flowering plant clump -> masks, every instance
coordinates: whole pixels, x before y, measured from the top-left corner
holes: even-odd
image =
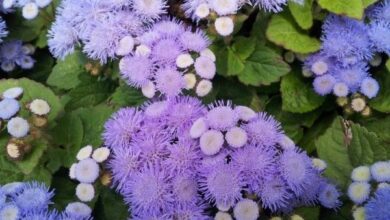
[[[390,100],[390,0],[91,0],[0,0],[0,149],[0,220],[123,220],[127,219],[152,220],[301,220],[334,219],[389,220]]]
[[[12,10],[14,8],[20,8],[22,12],[22,16],[26,19],[29,20],[34,19],[38,16],[39,12],[39,9],[41,9],[45,8],[51,4],[53,0],[3,0],[2,3],[2,9],[6,11]]]
[[[133,217],[142,219],[153,218],[167,218],[182,219],[199,216],[195,219],[207,219],[210,214],[204,211],[209,207],[217,207],[220,211],[217,216],[227,213],[232,207],[235,218],[242,219],[257,219],[261,207],[275,213],[291,213],[295,207],[320,203],[327,208],[336,209],[340,204],[338,190],[320,175],[327,167],[320,163],[315,163],[303,152],[283,133],[279,122],[265,113],[256,113],[248,107],[242,106],[233,107],[231,103],[219,102],[206,108],[198,99],[184,96],[180,96],[172,100],[155,101],[147,103],[141,108],[122,108],[106,122],[103,136],[106,145],[112,150],[113,155],[109,162],[115,189],[122,194],[132,213]]]
[[[374,219],[386,219],[390,218],[390,212],[386,207],[390,201],[390,161],[379,161],[370,166],[360,166],[355,168],[352,172],[351,176],[352,182],[348,188],[348,197],[352,200],[355,205],[353,208],[353,217],[355,220]]]
[[[75,219],[86,220],[90,219],[91,211],[88,206],[84,206],[74,203],[69,204],[64,212],[59,212],[51,207],[53,203],[52,200],[54,196],[54,191],[49,189],[45,184],[36,182],[14,182],[1,186],[0,190],[1,194],[0,209],[0,218],[6,220],[29,219],[61,220],[70,219]]]
[[[183,3],[182,7],[185,12],[186,16],[191,18],[196,21],[207,19],[211,20],[214,24],[215,31],[220,35],[225,37],[231,35],[234,30],[234,24],[235,16],[242,7],[246,5],[256,6],[267,11],[278,12],[282,11],[284,6],[287,4],[287,0],[244,0],[197,0],[193,1],[191,0],[187,0]],[[302,0],[292,0],[300,4],[304,4]]]
[[[85,0],[81,1],[67,0],[62,2],[58,9],[58,15],[49,32],[49,38],[48,43],[50,50],[55,57],[63,58],[74,51],[75,47],[82,43],[84,52],[92,59],[98,60],[102,63],[106,63],[110,59],[114,59],[118,55],[123,55],[123,47],[130,47],[129,42],[132,37],[136,36],[145,31],[147,25],[151,24],[166,12],[166,2],[163,0],[148,1],[136,0],[127,1],[127,0],[118,1],[114,0],[106,1],[95,1]],[[127,48],[124,50],[131,50],[131,48]]]
[[[137,37],[135,40],[130,36],[121,40],[119,49],[120,55],[125,56],[121,60],[119,66],[122,78],[130,85],[142,89],[142,92],[146,97],[151,98],[155,96],[157,92],[169,98],[174,97],[182,93],[183,89],[194,89],[197,95],[202,97],[207,95],[211,91],[212,87],[211,79],[216,75],[215,56],[213,52],[207,47],[211,44],[205,33],[200,30],[193,32],[182,23],[176,20],[168,19],[163,19],[152,26],[150,30]],[[136,41],[137,46],[133,49],[135,42]]]
[[[382,56],[378,53],[385,53],[390,56],[390,43],[386,37],[390,32],[389,18],[383,15],[389,9],[389,5],[386,1],[372,8],[367,14],[369,23],[335,15],[328,15],[323,26],[322,45],[321,51],[314,54],[308,57],[305,62],[305,70],[310,72],[315,78],[313,83],[314,89],[319,95],[326,95],[332,93],[339,98],[341,105],[346,106],[347,102],[346,97],[352,95],[349,108],[356,112],[369,111],[365,99],[371,99],[377,96],[380,88],[378,82],[369,74],[369,65],[376,67],[380,65],[382,61]]]
[[[27,103],[23,103],[19,101],[22,97],[25,90],[21,87],[14,87],[8,89],[2,93],[0,104],[0,118],[1,126],[6,127],[10,138],[6,147],[6,152],[8,157],[13,160],[22,160],[26,153],[31,152],[31,142],[41,137],[40,132],[47,124],[47,117],[51,109],[47,101],[40,99],[34,99]],[[19,112],[28,110],[29,114],[29,118],[28,119],[23,116],[18,116]]]

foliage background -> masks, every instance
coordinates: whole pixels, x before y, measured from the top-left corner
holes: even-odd
[[[289,51],[299,54],[307,54],[319,50],[321,44],[319,39],[322,21],[329,11],[358,19],[362,18],[364,9],[377,1],[373,0],[306,0],[303,7],[290,2],[283,13],[273,15],[251,8],[244,8],[236,18],[235,37],[220,38],[213,34],[213,30],[209,29],[209,35],[214,41],[212,48],[217,56],[217,69],[218,75],[214,82],[214,91],[203,100],[207,103],[220,99],[231,99],[235,104],[246,105],[258,111],[266,111],[276,116],[289,136],[311,155],[325,160],[328,164],[326,174],[344,191],[349,182],[350,171],[358,165],[371,164],[375,161],[390,159],[390,78],[390,60],[385,56],[383,64],[372,71],[374,77],[380,79],[381,87],[380,95],[369,103],[374,113],[369,117],[363,117],[359,115],[347,114],[336,104],[335,98],[318,96],[312,89],[311,80],[302,76],[302,62],[296,59],[293,63],[287,63],[284,59],[285,52]],[[51,7],[47,7],[35,20],[27,21],[18,13],[9,14],[4,16],[10,32],[9,39],[19,39],[33,44],[38,48],[34,56],[37,61],[35,67],[28,71],[16,71],[10,74],[1,73],[0,92],[8,88],[18,85],[27,89],[23,99],[44,98],[51,104],[52,111],[49,117],[49,126],[45,131],[46,141],[35,142],[33,151],[23,162],[14,162],[7,159],[4,151],[0,151],[0,183],[34,179],[43,181],[56,189],[55,205],[61,209],[69,202],[76,200],[74,193],[76,183],[67,178],[69,166],[74,162],[77,151],[83,146],[90,144],[97,147],[102,144],[101,135],[103,124],[114,111],[123,106],[137,106],[146,101],[141,92],[127,86],[118,77],[117,60],[105,66],[100,66],[96,61],[88,60],[79,50],[64,60],[55,60],[48,51],[46,35],[54,18],[54,10],[59,1],[54,1]],[[96,199],[89,204],[94,208],[95,219],[126,219],[127,209],[118,195],[108,188],[99,185]],[[312,207],[295,211],[306,219],[350,219],[351,204],[344,198],[344,204],[339,212]],[[8,140],[4,128],[0,134],[0,146],[5,146]],[[174,15],[184,19],[181,11],[171,11]],[[207,28],[206,24],[200,23],[201,27]],[[173,5],[181,3],[172,0]]]

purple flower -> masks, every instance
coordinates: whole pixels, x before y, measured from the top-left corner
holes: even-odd
[[[316,77],[313,83],[313,86],[316,93],[323,96],[331,93],[336,82],[336,78],[329,74],[327,74],[319,77]]]
[[[161,162],[162,158],[166,158],[168,154],[168,150],[167,149],[170,145],[171,137],[169,133],[161,128],[159,129],[152,124],[151,125],[145,126],[142,129],[138,134],[134,136],[129,148],[133,150],[137,150],[140,151],[140,160],[146,163],[152,163],[157,165]]]
[[[179,206],[189,206],[196,205],[200,198],[200,195],[198,194],[199,188],[196,176],[180,173],[176,173],[176,176],[173,178],[172,183],[172,190],[174,198],[174,202]]]
[[[376,97],[379,91],[379,86],[378,82],[374,79],[370,77],[367,77],[363,79],[361,83],[360,92],[366,96],[371,99],[372,98]]]
[[[112,149],[125,147],[129,145],[131,140],[133,136],[140,128],[143,118],[143,114],[138,110],[134,108],[122,108],[117,112],[105,123],[104,128],[103,136],[104,142],[106,146],[112,148]]]
[[[198,168],[201,159],[199,149],[195,140],[185,139],[179,139],[178,143],[174,144],[168,148],[169,155],[167,159],[163,163],[166,168],[174,175],[176,175],[179,173],[191,173]]]
[[[315,171],[312,168],[312,164],[310,158],[306,154],[302,152],[298,149],[293,149],[291,150],[287,150],[282,153],[279,158],[280,168],[281,174],[287,185],[293,190],[295,194],[300,195],[304,190],[304,185],[306,181],[310,181],[308,178],[310,173]]]
[[[383,220],[390,219],[390,210],[388,209],[388,205],[390,201],[390,188],[386,187],[385,188],[381,188],[376,191],[375,196],[376,197],[371,198],[364,207],[365,209],[366,218],[369,219]]]
[[[273,212],[277,212],[277,211],[288,207],[288,203],[289,199],[293,196],[289,191],[289,189],[285,182],[276,174],[268,176],[267,177],[261,186],[260,192],[258,194],[259,197],[262,202],[262,206],[265,208],[269,209]]]
[[[225,206],[223,207],[228,207],[232,206],[242,197],[241,192],[244,186],[244,182],[238,167],[231,164],[227,164],[220,162],[212,165],[206,166],[201,168],[201,172],[200,187],[204,195],[206,200],[211,202],[215,202],[215,204]]]
[[[184,48],[187,50],[191,51],[200,52],[205,49],[210,45],[210,42],[208,38],[204,32],[200,30],[198,30],[195,32],[193,32],[188,30],[184,32],[179,36],[179,41],[183,47]]]
[[[133,0],[132,7],[132,8],[137,16],[141,16],[144,20],[152,20],[157,19],[159,18],[161,14],[165,14],[167,6],[166,5],[166,0],[155,0],[151,1],[139,0]]]
[[[17,65],[18,65],[23,69],[31,69],[35,61],[23,50],[23,45],[22,41],[8,41],[10,42],[5,42],[0,45],[0,59],[1,69],[6,72],[10,72],[14,70],[16,66]]]
[[[283,10],[283,8],[282,7],[287,4],[287,0],[252,0],[253,3],[263,9],[267,11],[275,12],[279,12]]]
[[[6,24],[4,20],[0,17],[0,43],[2,42],[2,38],[6,37],[8,34],[8,32],[6,28]]]
[[[390,19],[388,20],[382,20],[371,22],[368,33],[370,39],[372,43],[373,48],[378,52],[383,52],[390,56],[390,40],[388,36],[390,35]]]
[[[33,182],[29,183],[25,183],[12,197],[12,201],[21,209],[23,213],[30,212],[36,210],[43,210],[47,209],[50,202],[50,201],[54,195],[53,191],[50,191],[48,187],[41,183],[36,182]]]
[[[247,132],[249,140],[252,144],[264,147],[272,147],[276,145],[283,137],[283,132],[280,123],[271,116],[266,113],[262,112],[257,114],[257,117],[253,119],[248,123],[243,126],[244,130]]]
[[[167,68],[163,68],[156,71],[155,78],[156,88],[163,94],[167,97],[174,97],[180,94],[182,89],[184,89],[185,85],[185,82],[182,73],[172,67],[165,67]]]
[[[78,43],[78,40],[77,33],[74,27],[67,22],[62,19],[57,19],[52,25],[51,29],[49,30],[48,37],[48,43],[49,49],[53,56],[58,58],[63,59],[68,55],[74,52],[76,44]]]
[[[238,122],[239,118],[238,114],[233,110],[232,102],[228,102],[218,101],[208,106],[210,110],[209,111],[206,115],[206,122],[211,129],[214,129],[222,131],[226,131],[231,128],[236,126],[237,121]]]
[[[326,183],[325,183],[321,185],[319,192],[318,200],[320,201],[321,205],[327,208],[334,209],[338,208],[341,204],[340,199],[339,201],[340,193],[334,185]]]
[[[199,99],[187,96],[179,96],[170,101],[169,107],[169,111],[165,119],[166,124],[168,128],[167,129],[184,136],[188,136],[189,134],[188,132],[193,123],[199,118],[205,114],[207,110],[206,108]]]
[[[132,179],[128,187],[124,189],[125,199],[126,203],[130,205],[132,213],[136,215],[143,215],[147,214],[152,215],[156,215],[168,213],[172,210],[173,202],[174,202],[172,192],[171,186],[169,183],[169,178],[165,171],[158,167],[152,166],[145,166],[140,172],[136,173]]]
[[[251,192],[255,192],[258,191],[264,176],[269,176],[275,172],[276,154],[275,150],[268,148],[257,147],[252,145],[248,145],[236,150],[232,155],[232,159],[233,161],[241,171],[245,182],[248,183],[248,187]]]
[[[372,57],[372,52],[366,26],[363,22],[348,18],[334,15],[331,15],[327,17],[323,26],[323,34],[322,38],[323,44],[322,46],[323,52],[329,56],[333,56],[338,58],[341,62],[346,65],[350,64],[354,64],[362,60],[366,60]]]
[[[383,0],[378,3],[371,9],[371,13],[369,13],[369,17],[376,20],[385,20],[390,21],[390,1],[388,0]]]
[[[123,192],[127,185],[130,181],[132,176],[137,173],[140,168],[141,168],[140,153],[139,151],[132,150],[128,148],[118,148],[113,152],[112,157],[109,161],[108,166],[111,171],[113,178],[113,184],[119,192]]]
[[[156,68],[152,61],[146,57],[144,56],[127,56],[123,58],[122,58],[120,62],[119,67],[122,78],[126,80],[126,82],[130,85],[138,88],[143,86],[147,83],[154,73]]]
[[[182,48],[180,46],[176,41],[175,39],[169,38],[164,38],[154,43],[151,54],[152,59],[159,63],[166,64],[171,64],[175,63],[176,59],[180,54],[184,52]]]

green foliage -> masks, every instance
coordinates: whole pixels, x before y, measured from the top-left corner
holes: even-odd
[[[390,71],[384,71],[379,74],[378,80],[380,84],[380,89],[379,93],[376,98],[372,99],[369,103],[370,106],[376,110],[382,112],[386,113],[390,113]]]
[[[57,96],[48,88],[41,84],[31,80],[24,78],[16,80],[17,79],[0,80],[0,94],[6,90],[13,87],[22,87],[24,90],[23,96],[20,103],[26,104],[36,99],[41,99],[46,100],[49,104],[51,109],[47,119],[52,120],[57,117],[57,116],[62,109],[62,106]],[[27,111],[23,110],[21,113],[22,117],[28,115]]]
[[[315,143],[316,145],[318,156],[326,162],[328,166],[325,172],[325,175],[330,178],[334,181],[345,190],[349,182],[350,178],[350,174],[353,168],[348,155],[348,146],[349,138],[346,134],[346,130],[344,122],[341,118],[337,117],[333,122],[331,126],[327,129],[325,133],[318,138]]]
[[[288,6],[291,13],[297,23],[301,28],[306,30],[307,29],[311,28],[313,24],[313,17],[312,10],[313,0],[304,0],[304,4],[303,6],[298,3],[291,1],[288,2]]]
[[[84,55],[80,51],[76,51],[76,52],[68,56],[63,60],[58,60],[51,73],[47,80],[47,84],[61,89],[71,89],[76,87],[80,82],[79,78],[80,74],[86,73],[84,65],[86,64],[86,59]]]
[[[362,165],[370,165],[377,161],[381,161],[390,159],[390,149],[386,146],[381,143],[380,140],[376,134],[372,132],[370,132],[365,128],[358,125],[352,124],[352,140],[350,145],[348,149],[351,164],[355,167]]]
[[[321,44],[319,37],[324,18],[331,13],[362,20],[364,10],[379,0],[304,0],[304,6],[289,0],[282,13],[271,13],[249,7],[243,7],[239,14],[233,17],[235,24],[233,36],[224,37],[217,36],[214,27],[205,22],[195,24],[202,28],[208,26],[207,32],[212,40],[211,48],[216,55],[217,75],[213,80],[213,91],[201,100],[206,104],[211,103],[217,100],[231,100],[234,104],[248,106],[257,111],[266,111],[280,121],[285,133],[312,157],[318,157],[326,161],[328,167],[324,174],[338,185],[344,192],[350,182],[350,175],[353,168],[362,165],[369,165],[377,161],[390,159],[390,59],[386,58],[386,63],[372,69],[372,74],[381,84],[380,92],[376,98],[367,102],[373,113],[368,117],[363,117],[359,114],[349,114],[336,104],[334,99],[317,95],[312,88],[312,78],[303,78],[302,73],[302,60],[285,61],[283,55],[287,52],[303,56],[319,51]],[[33,56],[36,62],[33,69],[25,71],[19,70],[7,75],[0,73],[2,78],[17,78],[0,80],[0,93],[9,88],[17,86],[23,87],[25,92],[21,101],[24,106],[34,99],[41,98],[47,101],[51,107],[48,126],[40,131],[41,137],[31,142],[32,150],[22,161],[13,161],[7,158],[4,148],[10,139],[5,127],[0,128],[0,176],[0,185],[14,181],[38,180],[50,184],[55,190],[54,206],[61,210],[70,202],[77,201],[75,190],[77,183],[68,178],[69,168],[76,161],[76,153],[86,145],[92,145],[96,148],[103,145],[102,134],[106,120],[119,108],[142,105],[147,100],[140,90],[129,86],[119,78],[119,59],[100,66],[97,61],[89,60],[79,48],[63,60],[52,57],[47,47],[47,34],[54,18],[54,10],[60,1],[55,0],[54,5],[40,10],[39,16],[32,20],[23,19],[19,11],[2,16],[6,21],[10,34],[5,40],[18,39],[38,47]],[[96,220],[115,219],[121,220],[129,217],[129,210],[122,197],[109,187],[104,187],[99,181],[95,184],[96,196],[90,204]],[[352,219],[351,213],[352,203],[344,201],[344,205],[336,212],[318,207],[303,207],[295,209],[293,213],[301,216],[305,219]],[[31,121],[31,114],[24,109],[19,114]],[[191,92],[185,91],[184,95],[195,95]],[[93,75],[89,72],[92,65],[94,70]],[[209,22],[213,23],[214,16]]]
[[[352,18],[361,19],[362,19],[364,11],[364,6],[368,4],[369,1],[365,1],[365,5],[364,5],[362,0],[318,0],[318,4],[323,8],[328,10],[336,14],[348,16]]]
[[[303,113],[311,111],[321,106],[325,99],[323,96],[320,96],[313,91],[311,83],[309,80],[305,80],[300,73],[294,72],[287,75],[282,78],[281,87],[281,91],[283,103],[283,110],[296,113]]]
[[[320,42],[318,39],[311,37],[301,29],[299,27],[294,21],[290,14],[283,12],[285,13],[277,14],[273,15],[268,26],[266,33],[267,39],[279,46],[291,51],[299,53],[310,53],[318,51],[320,48]]]

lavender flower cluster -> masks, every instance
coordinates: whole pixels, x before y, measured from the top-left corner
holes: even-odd
[[[42,9],[48,6],[53,1],[51,0],[2,0],[2,9],[6,11],[9,11],[13,9],[11,8],[21,8],[22,12],[22,16],[26,19],[31,20],[37,17],[39,13],[39,9]]]
[[[120,46],[121,39],[137,36],[145,31],[145,27],[151,24],[163,14],[166,13],[166,0],[145,1],[141,0],[110,0],[106,1],[86,0],[66,0],[61,2],[57,10],[56,22],[54,22],[48,35],[48,43],[51,53],[58,58],[63,58],[74,51],[75,47],[83,44],[83,50],[90,58],[98,60],[102,63],[106,63],[110,59],[116,58],[116,55],[121,55]]]
[[[23,159],[24,154],[28,153],[31,149],[29,142],[31,142],[33,138],[28,136],[31,129],[38,129],[46,126],[47,122],[46,116],[49,114],[51,109],[49,105],[45,100],[39,99],[34,99],[25,106],[19,101],[22,98],[24,90],[20,87],[15,87],[5,90],[0,97],[0,129],[6,123],[8,134],[12,137],[9,141],[6,147],[7,156],[11,159],[15,160],[19,160]],[[30,122],[20,115],[18,116],[24,106],[26,110],[32,114],[32,118],[29,118]]]
[[[327,208],[336,208],[340,205],[338,190],[320,175],[327,166],[322,160],[309,158],[306,153],[298,149],[292,141],[284,135],[279,122],[265,113],[257,113],[244,106],[234,106],[230,103],[218,102],[206,108],[198,98],[179,96],[173,99],[150,101],[140,108],[122,108],[106,122],[103,137],[105,144],[112,152],[108,165],[112,173],[113,185],[123,196],[130,209],[134,219],[210,219],[216,212],[205,211],[215,207],[219,209],[215,219],[229,219],[231,211],[236,219],[258,219],[260,207],[275,213],[289,213],[296,207],[303,205],[312,205],[319,202]]]
[[[2,18],[1,16],[0,18],[0,43],[4,42],[3,41],[3,38],[7,36],[8,34],[8,32],[7,27],[5,22]]]
[[[49,207],[52,203],[51,199],[53,198],[54,192],[50,190],[44,184],[36,182],[13,182],[0,187],[0,219],[5,220],[29,220],[33,219],[46,220],[67,220],[71,219],[78,220],[86,220],[91,219],[90,215],[91,211],[86,209],[78,203],[70,203],[66,208],[66,210],[60,213],[57,210],[49,209]]]
[[[348,193],[349,198],[354,202],[355,206],[353,209],[353,216],[355,220],[381,220],[390,219],[390,211],[387,206],[390,202],[390,161],[379,161],[370,166],[359,166],[353,170],[351,176],[352,182],[349,186]]]
[[[387,13],[390,9],[390,1],[386,0],[376,5],[367,15],[370,20],[369,24],[349,18],[333,15],[327,17],[323,26],[322,46],[321,51],[308,57],[305,63],[305,70],[310,72],[314,75],[315,79],[313,83],[314,89],[319,95],[326,95],[332,93],[338,97],[346,97],[349,95],[359,93],[370,99],[375,97],[378,93],[379,89],[379,85],[377,81],[370,76],[368,65],[378,66],[381,63],[379,55],[374,53],[386,53],[390,56],[390,42],[388,37],[390,33],[390,20]]]
[[[35,61],[31,56],[35,51],[35,47],[31,44],[27,44],[23,45],[23,42],[19,40],[13,40],[11,41],[3,42],[0,46],[0,67],[3,71],[8,72],[15,70],[16,66],[20,66],[20,68],[27,70],[33,68]]]
[[[237,13],[245,4],[257,6],[267,11],[278,12],[282,11],[284,9],[282,7],[287,4],[287,0],[185,0],[182,7],[187,17],[191,18],[196,21],[204,19],[211,19],[214,23],[214,27],[218,34],[222,36],[228,36],[232,34],[234,30],[234,17]],[[303,0],[292,0],[298,3],[303,4]]]
[[[102,163],[108,159],[110,153],[109,149],[105,147],[101,147],[94,150],[91,145],[87,145],[79,150],[76,156],[78,162],[73,164],[70,169],[69,174],[70,178],[76,180],[80,182],[76,188],[76,195],[78,199],[82,202],[88,202],[92,201],[95,197],[95,189],[93,184],[96,182],[100,175],[100,168],[99,163]],[[82,203],[83,204],[86,206],[86,204]]]
[[[22,41],[16,40],[11,41],[3,42],[3,38],[5,38],[9,33],[7,29],[5,21],[0,17],[0,67],[3,71],[7,72],[11,72],[15,69],[17,65],[24,69],[30,69],[34,66],[35,60],[31,56],[35,51],[35,47],[29,44],[23,45]],[[0,11],[4,10],[0,6]]]
[[[163,19],[151,26],[150,30],[144,33],[135,39],[138,44],[134,49],[134,40],[131,36],[123,38],[120,42],[118,50],[124,56],[121,60],[119,65],[122,78],[130,85],[138,88],[142,88],[142,92],[146,97],[151,98],[155,96],[157,91],[166,97],[171,98],[181,94],[184,89],[195,89],[197,96],[205,96],[211,91],[212,87],[211,79],[216,75],[215,55],[207,48],[210,44],[209,40],[204,32],[197,30],[193,32],[182,23],[176,20],[170,19]]]

